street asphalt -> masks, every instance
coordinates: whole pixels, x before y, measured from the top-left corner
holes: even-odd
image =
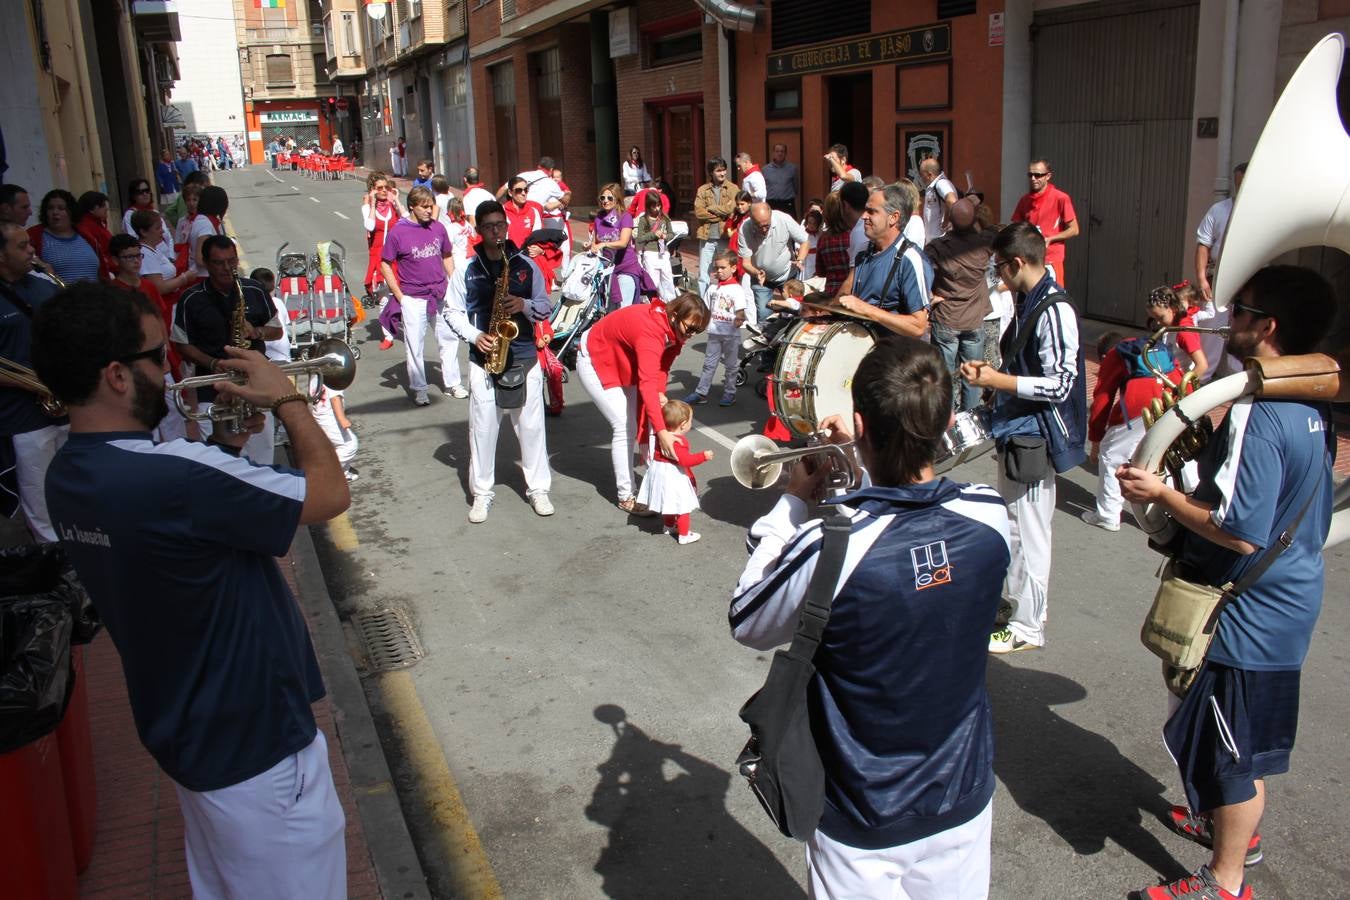
[[[736,712],[762,682],[770,656],[733,643],[726,622],[727,601],[745,560],[744,531],[777,494],[743,490],[728,473],[728,446],[762,425],[766,407],[747,386],[731,408],[699,407],[690,444],[717,457],[697,470],[702,508],[692,516],[703,541],[683,547],[661,534],[659,520],[627,518],[615,508],[607,427],[575,377],[567,384],[565,412],[547,423],[556,516],[537,518],[526,503],[514,435],[504,426],[499,444],[497,497],[486,524],[469,525],[467,402],[442,396],[434,347],[427,350],[433,405],[415,408],[406,387],[402,344],[381,353],[373,326],[359,334],[363,354],[346,405],[361,441],[352,508],[345,521],[314,531],[320,562],[340,619],[381,607],[402,608],[414,622],[427,656],[408,672],[503,895],[514,898],[780,898],[804,896],[802,846],[778,835],[734,769],[747,733]],[[1171,833],[1160,819],[1182,795],[1159,733],[1166,702],[1156,662],[1137,641],[1160,559],[1131,525],[1111,534],[1081,524],[1077,514],[1090,505],[1096,477],[1080,469],[1059,480],[1047,648],[990,660],[988,678],[997,726],[992,898],[1114,897],[1198,867],[1208,852]],[[1258,898],[1345,897],[1350,874],[1340,842],[1348,836],[1345,686],[1350,669],[1340,638],[1350,624],[1344,600],[1350,561],[1345,547],[1326,554],[1326,602],[1304,673],[1299,736],[1291,773],[1270,780],[1264,863],[1249,872]],[[231,197],[230,215],[250,266],[271,265],[276,246],[339,239],[351,254],[345,272],[359,295],[366,257],[359,216],[362,182],[321,182],[257,167],[218,175]],[[365,686],[434,895],[452,896],[456,882],[435,830],[436,814],[399,754],[398,722],[368,677]],[[679,397],[692,388],[703,359],[700,338],[676,360],[669,393]],[[985,456],[952,473],[960,480],[992,482],[993,460]]]

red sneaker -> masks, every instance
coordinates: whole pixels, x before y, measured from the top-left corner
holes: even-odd
[[[1185,805],[1173,805],[1169,813],[1167,822],[1175,832],[1211,849],[1213,841],[1211,820],[1208,815],[1192,813]],[[1262,839],[1259,830],[1250,841],[1244,865],[1248,867],[1258,864],[1263,860]]]
[[[1253,889],[1245,882],[1239,894],[1234,894],[1224,889],[1218,884],[1208,866],[1202,866],[1195,874],[1184,877],[1174,882],[1144,889],[1133,895],[1142,900],[1209,900],[1254,900]]]
[[[383,339],[378,346],[381,351],[391,349],[393,345],[393,341],[389,339]]]

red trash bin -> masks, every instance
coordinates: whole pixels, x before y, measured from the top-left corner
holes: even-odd
[[[85,646],[72,646],[73,688],[65,715],[55,734],[58,743],[67,810],[72,838],[76,873],[83,873],[91,862],[97,826],[97,806],[93,746],[90,726],[87,678],[84,662]]]
[[[78,890],[71,833],[61,769],[61,762],[57,739],[54,732],[0,757],[0,867],[5,886],[3,896],[17,900],[62,900],[76,897]]]

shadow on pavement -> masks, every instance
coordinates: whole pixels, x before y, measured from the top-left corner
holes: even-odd
[[[727,771],[683,751],[679,745],[660,742],[626,720],[623,708],[607,704],[594,709],[596,719],[612,727],[617,738],[609,758],[597,767],[601,777],[586,808],[587,818],[610,829],[608,843],[593,868],[602,878],[605,897],[621,900],[646,900],[650,898],[716,898],[720,900],[803,897],[803,890],[773,854],[726,811],[724,799],[732,776]]]
[[[1108,839],[1168,880],[1190,873],[1142,824],[1144,814],[1164,820],[1170,808],[1163,783],[1122,754],[1111,741],[1060,716],[1052,707],[1087,699],[1086,689],[1062,675],[1026,668],[991,657],[987,680],[995,721],[995,772],[1021,810],[1043,821],[1080,856],[1101,853]]]

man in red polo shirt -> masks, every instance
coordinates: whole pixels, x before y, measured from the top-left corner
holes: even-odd
[[[1054,279],[1061,287],[1065,285],[1065,241],[1078,235],[1079,229],[1071,199],[1068,195],[1051,184],[1053,173],[1048,159],[1035,159],[1030,164],[1027,172],[1031,190],[1019,200],[1012,217],[1013,222],[1028,222],[1039,229],[1046,242],[1045,264]]]

